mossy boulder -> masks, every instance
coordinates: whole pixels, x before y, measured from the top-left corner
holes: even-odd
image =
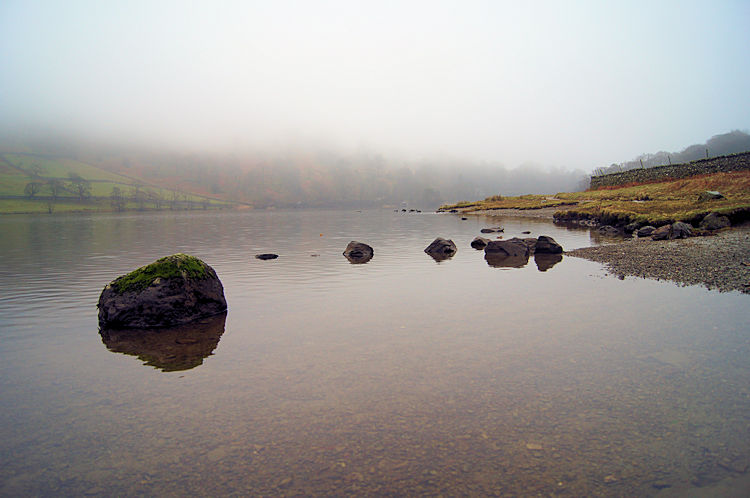
[[[222,285],[213,268],[197,258],[184,254],[175,254],[160,259],[150,264],[119,277],[106,286],[100,296],[98,304],[99,311],[98,315],[100,328],[136,328],[169,327],[186,323],[223,312],[227,307]]]

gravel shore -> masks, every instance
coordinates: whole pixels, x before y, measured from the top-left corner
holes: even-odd
[[[700,285],[723,292],[736,290],[750,295],[750,225],[746,225],[720,231],[716,235],[663,241],[636,238],[615,244],[577,249],[564,254],[604,263],[609,273],[619,277],[630,276],[672,281],[684,285]]]

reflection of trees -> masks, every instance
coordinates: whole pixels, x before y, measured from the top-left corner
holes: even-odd
[[[225,330],[226,312],[218,315],[176,327],[152,329],[106,329],[100,330],[102,341],[110,351],[136,356],[147,365],[165,371],[178,371],[192,369],[202,364],[204,359],[212,354]]]

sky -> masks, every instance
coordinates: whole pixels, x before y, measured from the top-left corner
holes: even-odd
[[[1,0],[0,5],[0,121],[9,127],[53,129],[98,139],[138,141],[193,150],[238,151],[289,144],[313,144],[344,150],[365,150],[414,159],[461,158],[513,167],[528,163],[550,167],[589,169],[631,159],[643,152],[674,151],[727,131],[750,128],[750,1],[454,1],[151,1]]]

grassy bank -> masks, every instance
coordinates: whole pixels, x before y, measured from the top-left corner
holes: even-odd
[[[553,196],[529,195],[514,197],[493,196],[481,201],[459,203],[440,207],[440,211],[458,210],[464,212],[507,209],[535,209],[553,207],[559,208],[554,216],[563,219],[592,219],[611,224],[637,222],[659,225],[676,221],[693,221],[710,212],[746,217],[750,210],[750,170],[697,176],[683,179],[635,185],[628,185],[581,192],[559,193]],[[697,198],[704,191],[719,191],[725,198],[703,201]]]

